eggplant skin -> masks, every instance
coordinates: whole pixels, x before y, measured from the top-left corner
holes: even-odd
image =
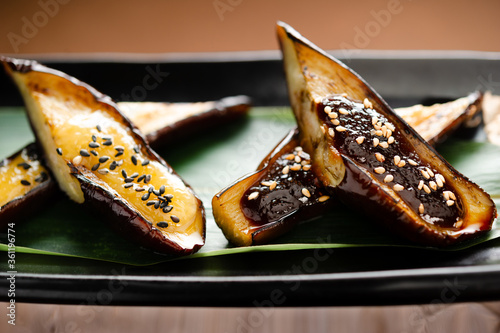
[[[130,135],[137,147],[139,147],[146,158],[159,163],[171,174],[178,177],[195,198],[198,205],[195,221],[202,222],[201,241],[195,241],[184,247],[170,240],[131,208],[124,199],[114,197],[113,193],[109,192],[92,181],[85,173],[90,172],[83,167],[69,163],[70,173],[78,181],[81,191],[80,195],[84,198],[83,202],[91,204],[99,214],[99,216],[106,216],[109,223],[129,239],[137,241],[144,246],[164,253],[180,255],[190,254],[197,250],[204,245],[206,232],[206,218],[204,209],[199,198],[188,184],[155,152],[149,146],[145,138],[134,124],[125,116],[119,110],[110,97],[99,92],[92,87],[64,73],[46,67],[34,61],[22,60],[0,57],[10,75],[14,76],[16,71],[22,73],[27,73],[31,71],[52,75],[67,82],[63,88],[69,90],[72,84],[78,91],[76,98],[86,103],[95,102],[114,117],[115,121],[130,129]],[[32,121],[30,112],[28,112],[31,125],[37,141],[41,142],[35,125]],[[44,87],[39,87],[37,83],[36,88],[41,94],[45,92]],[[55,150],[44,153],[56,154]]]
[[[53,179],[48,169],[46,171],[49,177],[27,192],[22,196],[16,198],[3,205],[0,209],[0,230],[5,230],[9,223],[15,223],[23,220],[30,216],[35,212],[39,211],[49,204],[49,201],[55,197],[58,190],[56,182]],[[5,159],[3,161],[9,161],[14,159],[25,150],[30,158],[34,159],[38,159],[40,158],[36,144],[32,143]],[[4,191],[8,190],[6,186],[2,186]]]

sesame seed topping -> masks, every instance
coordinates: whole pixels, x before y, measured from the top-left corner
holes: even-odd
[[[455,201],[453,200],[447,200],[446,203],[448,206],[451,206],[455,204]]]
[[[364,142],[365,138],[364,136],[360,136],[356,138],[356,142],[359,144],[362,144]]]
[[[127,174],[125,170],[126,169],[122,169],[121,173],[124,178],[128,178]]]
[[[326,113],[330,113],[332,110],[333,109],[329,106],[325,106],[324,108],[324,112]]]
[[[302,159],[301,158],[300,156],[296,156],[294,159],[296,163],[300,163]]]
[[[328,128],[328,132],[331,137],[334,137],[335,135],[334,129],[332,128]]]
[[[329,116],[331,119],[335,119],[338,118],[338,114],[335,112],[333,112],[329,114]]]
[[[120,151],[124,151],[124,147],[120,145],[118,145],[114,147],[115,150]]]
[[[386,183],[392,182],[394,179],[394,177],[393,176],[389,174],[389,175],[386,176],[383,181]]]
[[[277,185],[277,182],[276,181],[272,181],[271,186],[270,184],[269,188],[271,191],[275,189]]]
[[[115,156],[115,157],[119,157],[119,156],[123,155],[123,151],[120,151],[116,153]]]
[[[286,156],[285,159],[287,160],[291,160],[295,158],[295,155],[294,154],[290,154]]]
[[[145,191],[145,188],[141,187],[137,187],[136,189],[135,187],[135,191],[140,192]],[[129,184],[131,184],[130,182]]]
[[[171,215],[171,217],[170,217],[173,222],[176,223],[180,222],[180,221],[179,217],[175,216],[176,215]]]
[[[415,160],[409,159],[408,158],[408,163],[413,166],[417,166],[418,165],[417,162],[413,161]]]
[[[148,200],[150,196],[150,192],[148,190],[148,192],[144,194],[141,198],[142,201],[144,201]],[[149,201],[148,204],[149,206]]]
[[[91,169],[92,171],[96,171],[100,166],[100,163],[96,163],[98,164],[94,164]]]
[[[149,164],[151,162],[147,159],[146,159],[140,164],[143,166],[145,166]]]
[[[373,146],[376,147],[379,145],[380,140],[378,138],[374,138],[373,141]]]
[[[113,140],[107,140],[102,143],[102,144],[106,146],[111,146],[113,144],[112,141]]]
[[[125,188],[129,188],[133,186],[135,184],[129,183],[125,183],[127,184],[123,184],[124,189]]]
[[[172,200],[174,196],[173,194],[168,194],[166,195],[165,196],[167,200]]]
[[[301,168],[302,167],[301,164],[299,164],[295,163],[291,168],[290,166],[290,170],[295,171],[299,171]]]
[[[423,204],[421,203],[419,206],[419,213],[422,214],[425,212],[425,209]]]
[[[25,162],[21,162],[23,163],[20,163],[16,166],[21,167],[25,170],[27,170],[31,168],[31,165]]]
[[[88,151],[84,149],[81,149],[80,151],[80,155],[84,157],[89,157],[90,155]]]
[[[428,172],[424,170],[420,170],[423,176],[427,179],[431,178],[429,177],[431,176],[427,173]]]
[[[440,174],[436,174],[436,178],[442,179],[440,180],[444,183],[446,183],[444,176],[443,176]]]
[[[156,200],[153,200],[149,201],[145,204],[148,206],[150,206],[156,204],[157,201]]]
[[[91,138],[93,142],[96,142],[97,141],[97,137],[94,135],[92,135]]]
[[[456,200],[457,199],[454,193],[450,191],[449,195],[452,200]]]
[[[161,185],[160,190],[159,188],[160,194],[164,194],[165,192],[165,185]]]
[[[88,146],[91,148],[96,148],[100,147],[100,144],[95,142],[90,142]]]
[[[163,212],[166,213],[170,213],[168,212],[172,211],[173,207],[174,206],[168,205],[164,207],[163,208]]]
[[[289,173],[289,168],[290,170],[289,166],[285,166],[282,170],[282,173],[286,175],[287,174]]]
[[[134,155],[132,155],[131,158],[132,163],[135,165],[137,165],[137,157]]]
[[[381,130],[376,130],[374,134],[377,136],[383,136],[383,131]]]
[[[332,124],[336,126],[339,125],[340,125],[340,121],[337,119],[333,119],[332,122]]]
[[[154,208],[157,209],[158,209],[160,205],[160,201],[156,201],[154,205]]]
[[[363,104],[365,107],[366,108],[373,108],[373,106],[371,102],[366,98],[365,98],[363,102]]]
[[[463,220],[458,220],[460,221],[455,222],[454,227],[459,228],[463,225]]]
[[[62,149],[61,148],[57,148],[56,151],[61,157],[62,155]]]
[[[394,132],[395,130],[395,126],[391,123],[385,123],[385,126],[390,130]]]
[[[390,144],[394,143],[395,139],[393,136],[389,136],[387,142],[389,144]]]
[[[423,186],[424,191],[428,194],[432,193],[431,192],[430,188],[425,184]]]
[[[378,118],[376,117],[372,117],[372,125],[376,125],[378,122]]]
[[[134,178],[133,178],[128,177],[124,179],[124,182],[129,183],[133,182],[134,180]]]
[[[139,176],[140,175],[136,172],[134,173],[128,177],[132,178],[135,178]]]
[[[326,134],[326,130],[325,125],[321,126],[320,127],[320,128],[323,134]]]
[[[311,165],[307,164],[309,165],[304,165],[302,169],[305,171],[309,171],[311,169]]]
[[[310,191],[306,188],[303,188],[302,191],[301,191],[304,196],[308,198],[311,197]]]
[[[99,158],[99,162],[102,163],[104,163],[109,160],[110,157],[108,156],[103,156]]]
[[[105,175],[109,173],[109,169],[105,168],[101,168],[103,169],[99,169],[98,172],[99,173],[103,175]]]
[[[324,195],[318,198],[319,203],[320,202],[324,202],[330,199],[330,196],[326,195]]]
[[[395,184],[393,187],[394,191],[398,192],[404,190],[404,187],[403,186],[399,184]]]
[[[429,186],[432,190],[436,191],[437,190],[437,186],[436,182],[432,181],[429,182]]]
[[[259,194],[259,192],[255,191],[257,192],[252,192],[252,193],[248,195],[248,200],[253,200],[257,198],[258,198]]]
[[[272,183],[272,181],[263,181],[262,180],[261,185],[269,187]]]
[[[82,157],[81,155],[77,155],[72,161],[73,165],[75,165],[75,166],[80,164],[82,161]]]
[[[394,164],[397,165],[398,165],[401,160],[400,156],[396,155],[395,157],[394,155]]]
[[[154,186],[150,186],[148,189],[148,192],[151,193],[154,191]]]
[[[398,164],[397,166],[401,168],[405,166],[406,164],[407,163],[403,160],[401,160]]]
[[[304,151],[302,150],[304,149],[300,146],[298,146],[293,149],[298,152]]]
[[[20,181],[21,184],[25,186],[29,186],[32,184],[28,181],[23,179],[23,180]]]
[[[97,125],[96,128],[98,131],[99,132],[103,131],[102,130],[101,126],[99,125]]]
[[[443,187],[444,185],[441,179],[442,178],[440,178],[436,176],[436,183],[438,187]]]
[[[380,174],[386,173],[384,172],[386,171],[384,167],[377,167],[375,168],[374,169],[375,173]]]
[[[419,190],[423,190],[422,189],[424,185],[424,181],[422,180],[420,180],[418,187]]]
[[[168,227],[168,223],[164,221],[160,221],[162,222],[158,222],[157,225],[157,226],[161,228],[165,228]]]
[[[116,169],[118,165],[116,161],[112,161],[110,164],[109,168],[110,170],[114,170]]]
[[[426,167],[426,170],[430,177],[434,177],[434,173],[433,172],[430,168]]]
[[[385,160],[384,154],[383,156],[382,154],[377,152],[376,154],[375,152],[375,155],[376,159],[380,162],[384,162]]]
[[[379,145],[383,148],[388,148],[389,146],[389,144],[388,143],[384,141],[385,142],[380,142]]]
[[[98,152],[94,150],[91,150],[90,153],[95,156],[98,156]]]
[[[145,183],[147,183],[151,180],[152,176],[150,175],[146,175],[146,178],[144,180]]]
[[[343,115],[348,115],[349,113],[349,111],[343,108],[339,108],[338,112]]]
[[[143,179],[147,176],[145,175],[141,175],[138,179],[137,177],[137,182],[141,182],[143,180],[145,180]]]

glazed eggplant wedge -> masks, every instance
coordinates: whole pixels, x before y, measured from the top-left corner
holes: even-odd
[[[290,101],[299,126],[301,146],[311,155],[313,173],[340,200],[365,212],[369,218],[382,223],[391,231],[419,244],[434,246],[446,246],[473,237],[490,230],[496,215],[495,205],[488,194],[457,171],[423,140],[421,136],[395,113],[379,95],[359,76],[339,61],[315,46],[286,24],[278,23],[278,36],[282,50]]]
[[[130,102],[117,102],[118,107],[146,137],[149,144],[158,147],[168,143],[193,134],[197,131],[207,129],[213,126],[220,125],[247,114],[250,107],[250,99],[246,96],[233,96],[214,101],[191,103]],[[0,200],[0,230],[6,227],[8,223],[18,221],[27,217],[38,208],[42,208],[56,195],[57,185],[50,173],[45,167],[37,146],[33,143],[0,162],[0,183],[3,189],[7,189]]]
[[[50,69],[33,61],[3,58],[2,62],[18,87],[25,102],[29,119],[38,143],[43,150],[47,165],[61,188],[74,202],[87,204],[108,220],[115,229],[141,245],[163,253],[185,255],[197,251],[205,242],[205,216],[202,203],[194,193],[161,157],[151,150],[145,139],[135,126],[121,113],[111,99],[85,84],[61,72]]]
[[[319,217],[339,203],[327,190],[312,172],[310,155],[305,152],[300,145],[299,130],[294,128],[261,163],[255,172],[243,177],[214,196],[212,203],[215,220],[229,241],[235,245],[242,246],[264,244],[288,231],[298,222]],[[441,142],[457,128],[478,125],[482,114],[482,94],[477,91],[465,97],[446,103],[429,106],[416,105],[411,107],[395,109],[396,112],[426,140],[433,144]]]

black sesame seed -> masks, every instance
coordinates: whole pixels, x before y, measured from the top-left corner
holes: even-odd
[[[132,163],[135,165],[137,165],[137,157],[134,155],[132,155],[131,158]]]
[[[123,152],[124,151],[124,147],[122,146],[115,146],[114,149],[118,151],[122,151]]]
[[[104,163],[108,161],[110,157],[108,156],[103,156],[99,158],[99,162],[102,163]]]
[[[95,156],[98,156],[98,152],[94,150],[91,150],[90,153],[91,153]]]
[[[157,201],[154,206],[155,209],[158,209],[160,205],[160,203],[161,202]]]
[[[159,194],[158,199],[162,201],[166,201],[166,198],[160,195]]]
[[[158,222],[157,225],[157,226],[161,228],[165,228],[168,227],[168,223],[163,221],[162,222]]]
[[[21,162],[23,163],[20,163],[16,166],[24,168],[24,170],[29,170],[27,169],[31,168],[31,165],[25,162]]]
[[[166,195],[165,196],[167,200],[172,200],[174,196],[172,194],[168,194]]]
[[[120,160],[116,161],[117,165],[120,166],[123,164],[123,160]]]
[[[169,204],[167,202],[163,202],[160,204],[160,208],[163,208],[167,206]]]
[[[100,144],[95,142],[90,142],[88,146],[91,148],[96,148],[100,147]]]
[[[123,155],[123,151],[119,151],[116,155],[115,153],[115,157],[119,157],[119,156]]]
[[[133,148],[134,152],[139,153],[140,151],[138,146],[136,146]]]
[[[146,176],[147,175],[141,175],[137,180],[137,182],[141,182]]]
[[[101,138],[105,141],[113,140],[112,139],[112,138],[108,136],[104,136]]]
[[[153,192],[156,196],[160,196],[161,195],[159,191],[160,190],[153,190]]]
[[[81,149],[80,151],[80,155],[84,157],[89,157],[90,155],[88,151],[84,149]]]
[[[30,186],[32,184],[28,181],[23,179],[23,180],[20,181],[21,184],[26,186]]]
[[[93,142],[96,142],[97,141],[97,137],[95,135],[91,135],[93,136],[91,137]]]
[[[158,201],[153,200],[152,201],[148,201],[146,205],[149,206],[153,205]]]
[[[122,169],[121,173],[124,178],[128,178],[126,171],[123,169]]]
[[[128,177],[132,178],[135,178],[139,176],[140,175],[136,172],[137,173],[134,173]]]
[[[140,192],[145,191],[145,188],[139,187],[138,186],[135,190],[135,191]]]
[[[133,178],[127,177],[129,178],[125,178],[124,180],[126,183],[130,183],[134,181],[134,178]]]
[[[149,200],[150,195],[149,191],[148,193],[146,193],[140,198],[144,201]]]
[[[151,180],[152,176],[150,175],[146,175],[146,177],[144,181],[146,183],[147,183]]]
[[[96,171],[100,166],[100,164],[98,163],[94,165],[93,165],[91,169],[92,171]]]
[[[43,181],[43,177],[40,175],[41,176],[37,176],[34,180],[39,183]]]
[[[109,173],[109,170],[107,168],[104,168],[100,169],[97,171],[101,174],[105,175]]]
[[[165,213],[169,213],[173,208],[174,207],[170,205],[165,207],[164,206],[163,211]]]
[[[96,128],[100,133],[102,129],[100,125],[97,125]]]
[[[150,162],[150,161],[146,159],[146,160],[143,161],[141,165],[144,166],[148,165]]]
[[[133,186],[135,184],[131,183],[127,183],[123,185],[124,188],[128,188]]]
[[[56,151],[58,154],[62,156],[62,149],[61,148],[57,148]]]
[[[43,179],[44,180],[48,179],[48,174],[46,172],[42,171],[41,174],[40,174]]]
[[[149,186],[148,192],[151,193],[153,192],[154,188],[152,185],[150,188]]]
[[[117,168],[118,164],[117,165],[116,161],[112,161],[110,164],[109,169],[111,170],[115,170]]]
[[[102,143],[102,144],[106,146],[111,146],[113,144],[112,141],[113,140],[108,140]]]
[[[173,222],[176,223],[180,222],[180,221],[179,217],[175,216],[176,215],[171,215],[171,217],[170,217]]]
[[[161,195],[164,193],[165,193],[165,187],[166,186],[162,185],[159,190]]]

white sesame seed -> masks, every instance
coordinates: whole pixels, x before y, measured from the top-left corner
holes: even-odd
[[[262,180],[261,185],[269,187],[272,183],[272,181],[263,181]]]
[[[298,152],[303,151],[303,148],[300,146],[298,146],[293,149]]]
[[[424,185],[424,181],[422,180],[421,179],[418,186],[418,190],[422,190],[422,189]]]
[[[302,160],[301,164],[302,164],[303,166],[308,164],[311,162],[308,160]]]
[[[378,138],[374,138],[373,141],[373,146],[376,147],[378,146],[380,141],[379,140]]]
[[[282,173],[286,175],[287,174],[289,173],[289,168],[290,170],[289,166],[285,166],[282,170]]]
[[[418,165],[417,162],[413,161],[415,160],[409,159],[408,158],[408,163],[413,166],[417,166]]]
[[[326,195],[324,195],[320,197],[318,199],[319,202],[324,202],[330,199],[330,197]]]
[[[404,190],[404,187],[403,186],[399,184],[395,184],[393,187],[394,191],[398,191],[397,192]]]
[[[425,209],[423,204],[421,203],[419,206],[419,213],[422,214],[425,212]]]
[[[385,126],[390,130],[394,132],[395,130],[395,126],[391,123],[385,123]]]
[[[447,200],[446,203],[449,207],[450,206],[454,205],[455,201],[451,200]]]
[[[387,141],[389,145],[390,144],[394,143],[395,140],[393,136],[389,136],[389,137]]]
[[[444,185],[442,181],[439,177],[436,176],[436,182],[438,187],[443,187]]]
[[[434,177],[434,173],[433,172],[430,168],[426,167],[426,170],[430,177]]]
[[[436,191],[437,190],[437,186],[436,182],[432,181],[429,182],[429,186],[432,190]]]
[[[73,157],[72,164],[76,166],[80,164],[82,160],[82,156],[81,155],[77,155],[74,159]]]
[[[332,124],[336,126],[340,124],[340,121],[337,119],[333,119],[332,122]]]
[[[372,125],[376,125],[378,122],[378,118],[376,117],[372,117]]]
[[[427,173],[428,172],[424,170],[420,170],[423,176],[427,179],[431,178],[429,177],[431,176]]]
[[[440,174],[436,174],[436,177],[439,177],[443,183],[446,183],[444,176]]]
[[[255,191],[257,192],[253,192],[248,196],[248,200],[253,200],[257,198],[258,198],[259,194],[259,192]]]
[[[448,191],[443,191],[443,198],[444,196],[445,200],[449,200],[450,198],[450,193],[452,192]]]
[[[316,97],[314,100],[316,104],[320,104],[322,102],[322,98],[320,97]]]
[[[339,108],[338,112],[343,115],[347,115],[349,114],[349,110],[348,112],[347,110],[343,108]]]
[[[309,198],[311,195],[308,189],[307,188],[303,188],[301,192],[302,192],[302,193],[305,197]]]
[[[324,112],[326,113],[330,113],[332,110],[333,109],[329,106],[325,106],[324,108]]]
[[[377,124],[373,125],[374,129],[377,130],[381,130],[381,125],[380,124],[382,123],[378,122]]]
[[[456,200],[456,197],[454,193],[450,191],[450,197],[452,200]]]
[[[296,163],[300,163],[301,161],[301,157],[299,156],[295,156],[294,160],[295,160]]]
[[[310,170],[311,166],[312,165],[304,165],[303,168],[304,171],[306,171]]]
[[[458,220],[460,221],[455,222],[454,227],[459,228],[463,225],[463,220]]]
[[[383,136],[383,131],[381,130],[376,130],[375,133],[376,136]]]
[[[403,160],[401,160],[398,164],[397,166],[401,168],[405,166],[406,164],[407,163]]]
[[[342,132],[343,132],[347,130],[345,127],[341,126],[337,126],[335,129],[337,130],[335,131]]]
[[[399,155],[395,155],[397,156],[394,156],[394,164],[397,165],[398,165],[401,160],[400,156]]]
[[[356,141],[358,144],[362,144],[364,142],[365,138],[364,136],[359,136],[356,140]]]
[[[277,185],[277,182],[276,181],[272,181],[272,182],[269,187],[269,188],[271,191],[275,189]]]
[[[385,168],[383,167],[378,167],[374,168],[375,173],[380,174],[386,173],[385,172]]]
[[[335,135],[334,129],[330,127],[328,130],[329,135],[332,137],[336,136]]]
[[[335,119],[338,118],[338,114],[335,112],[331,112],[329,115],[329,116],[331,119]]]
[[[375,152],[375,155],[376,159],[380,162],[384,162],[385,160],[384,154],[383,156],[382,154],[377,152],[376,154]]]
[[[291,168],[290,166],[290,170],[295,171],[299,171],[301,168],[302,167],[301,164],[296,164],[298,163],[294,164]]]
[[[373,108],[373,106],[371,102],[366,98],[365,98],[363,102],[363,103],[366,109],[367,108]]]
[[[389,144],[388,143],[384,141],[385,142],[380,142],[380,144],[379,145],[383,148],[388,148],[389,146]]]
[[[428,194],[432,193],[431,192],[430,188],[425,184],[423,186],[424,191]]]
[[[287,160],[291,160],[295,158],[295,155],[294,154],[290,154],[286,156],[285,159]]]
[[[325,126],[320,126],[320,128],[323,134],[326,134],[326,130]]]
[[[383,181],[386,183],[392,182],[394,179],[394,177],[393,176],[389,174],[389,175],[386,176]]]

